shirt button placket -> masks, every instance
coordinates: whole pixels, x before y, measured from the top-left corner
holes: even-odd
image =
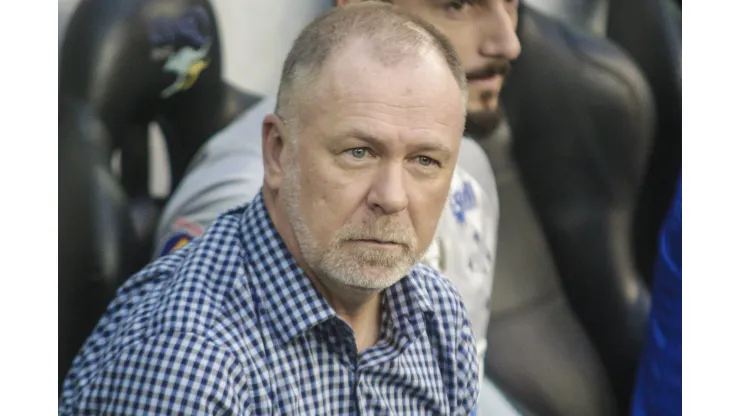
[[[367,403],[365,393],[366,395],[367,387],[363,379],[362,374],[358,371],[355,372],[356,382],[356,394],[358,406],[358,414],[361,415],[367,414]]]

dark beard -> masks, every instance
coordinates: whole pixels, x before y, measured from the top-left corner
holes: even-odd
[[[500,106],[496,110],[473,112],[467,114],[465,129],[465,136],[480,140],[490,136],[500,124],[502,117],[502,111],[500,111]]]

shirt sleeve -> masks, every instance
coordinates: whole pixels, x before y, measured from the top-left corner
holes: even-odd
[[[115,415],[249,415],[248,400],[243,393],[244,382],[240,365],[233,356],[204,338],[193,334],[167,333],[141,341],[125,348],[97,372],[93,371],[73,391],[64,391],[58,415],[106,414]]]
[[[462,319],[463,320],[459,334],[457,349],[457,364],[456,373],[458,390],[457,394],[458,400],[457,408],[454,414],[460,416],[471,416],[477,404],[480,388],[480,383],[478,359],[477,351],[475,341],[470,324],[464,313]]]
[[[193,239],[199,237],[224,212],[251,201],[259,190],[262,182],[262,173],[255,170],[256,164],[251,154],[236,153],[232,155],[215,155],[205,164],[189,172],[166,205],[159,222],[155,239],[155,250],[153,260],[166,255]]]

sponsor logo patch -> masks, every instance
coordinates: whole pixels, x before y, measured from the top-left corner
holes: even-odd
[[[165,256],[172,253],[181,248],[193,240],[194,237],[183,231],[181,231],[174,234],[167,240],[162,249],[160,256]]]
[[[202,235],[205,231],[205,226],[189,220],[184,217],[179,217],[175,219],[171,228],[173,230],[171,235],[166,241],[161,250],[160,257],[171,253],[181,248],[194,239]]]
[[[152,47],[151,56],[155,61],[165,61],[162,70],[175,75],[176,79],[166,88],[159,93],[162,98],[168,98],[181,91],[187,90],[195,84],[201,74],[210,64],[209,54],[212,41],[211,33],[213,25],[207,11],[201,6],[196,6],[180,14],[163,6],[149,10],[153,16],[148,23],[148,29],[149,41]]]
[[[188,232],[192,237],[197,237],[203,234],[205,230],[203,226],[195,222],[189,220],[183,217],[179,217],[174,220],[172,228],[176,230],[180,230]]]

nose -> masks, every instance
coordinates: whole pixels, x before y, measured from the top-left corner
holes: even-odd
[[[406,209],[408,205],[408,198],[404,176],[404,171],[402,163],[387,163],[378,170],[367,198],[367,203],[376,214],[383,214],[388,215],[397,213]]]
[[[516,31],[516,26],[517,18],[515,13],[513,17],[507,9],[504,1],[496,1],[485,18],[481,19],[483,38],[479,48],[479,51],[482,56],[496,58],[503,58],[511,61],[516,59],[521,54],[521,46]]]

